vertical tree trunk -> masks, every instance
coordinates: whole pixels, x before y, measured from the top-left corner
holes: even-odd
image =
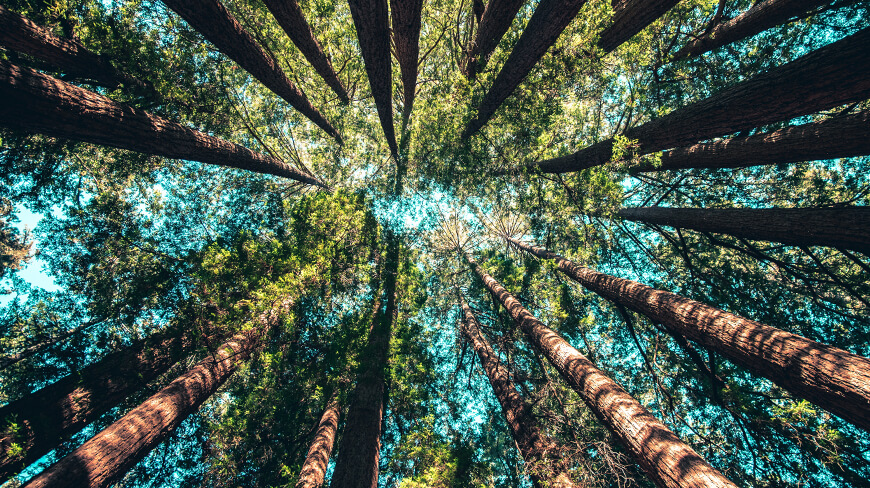
[[[284,31],[327,84],[338,96],[343,103],[349,103],[348,95],[329,60],[321,48],[304,16],[298,0],[264,0],[265,4]]]
[[[490,345],[481,332],[476,318],[464,299],[460,297],[464,318],[461,326],[463,334],[471,344],[478,356],[494,393],[500,404],[513,438],[517,444],[524,460],[530,467],[531,476],[536,486],[569,488],[575,486],[560,462],[559,446],[541,432],[536,420],[531,414],[531,407],[521,396],[513,383],[507,370],[501,363]]]
[[[221,52],[234,61],[274,93],[278,95],[340,143],[342,138],[337,131],[308,100],[305,96],[287,77],[273,58],[267,55],[254,39],[238,22],[218,0],[163,0],[164,4],[181,16],[189,25],[199,32]]]
[[[466,139],[481,129],[488,121],[499,107],[524,79],[544,54],[557,40],[563,31],[573,19],[586,0],[541,0],[519,40],[478,108],[477,116],[471,120],[461,135],[461,139]]]
[[[870,97],[870,50],[866,49],[870,42],[870,28],[866,28],[853,35],[805,55],[791,62],[728,88],[708,98],[691,104],[624,132],[625,137],[637,141],[639,146],[632,151],[636,154],[644,154],[695,143],[699,141],[833,108],[846,103],[863,100]],[[561,173],[581,170],[604,164],[611,160],[614,139],[608,139],[569,155],[530,164],[528,168],[546,173]]]
[[[650,413],[644,407],[560,336],[537,319],[513,296],[483,269],[470,255],[465,254],[465,258],[490,292],[507,310],[533,343],[581,397],[587,405],[634,457],[658,486],[671,488],[704,487],[736,487]]]
[[[662,324],[670,330],[720,354],[737,364],[772,381],[797,396],[808,400],[866,430],[870,430],[870,359],[732,314],[669,292],[658,290],[636,282],[603,274],[575,264],[559,255],[514,239],[509,240],[518,247],[541,258],[556,260],[561,271],[580,284],[601,296],[642,314]]]
[[[340,417],[340,404],[338,400],[338,393],[336,390],[331,397],[322,415],[314,438],[310,446],[301,470],[299,479],[295,486],[299,488],[318,488],[323,484]]]
[[[296,180],[306,184],[328,188],[323,182],[267,155],[260,154],[238,145],[183,126],[141,110],[115,102],[106,97],[26,68],[18,67],[0,59],[0,98],[4,101],[0,106],[0,125],[19,130],[30,131],[47,135],[114,147],[170,158],[184,159],[279,176]]]
[[[403,132],[407,126],[412,109],[415,96],[418,71],[419,45],[423,0],[390,0],[394,44],[402,78],[404,100],[402,114],[402,124]]]
[[[490,0],[483,11],[478,23],[478,28],[474,38],[463,61],[462,67],[467,78],[474,79],[479,71],[484,68],[490,56],[502,38],[509,29],[519,10],[524,5],[524,0]]]
[[[611,52],[656,20],[677,4],[679,0],[628,0],[619,4],[618,10],[614,8],[613,23],[600,34],[598,45],[605,53]]]
[[[389,19],[387,0],[349,0],[350,9],[357,32],[360,47],[380,121],[389,147],[392,154],[396,155],[398,151],[393,123]]]
[[[690,229],[702,232],[723,233],[746,239],[769,241],[798,246],[826,246],[858,251],[870,255],[870,207],[792,208],[739,208],[717,209],[655,207],[624,208],[616,214],[623,219],[673,227]]]

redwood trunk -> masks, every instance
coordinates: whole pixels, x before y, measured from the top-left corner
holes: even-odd
[[[403,129],[407,126],[414,102],[418,72],[419,44],[423,0],[390,0],[393,32],[393,37],[397,58],[400,68],[402,79],[404,101],[402,115],[402,125]]]
[[[324,412],[321,417],[315,436],[310,446],[297,483],[295,488],[318,488],[323,484],[340,417],[340,402],[339,404],[337,392],[331,397]]]
[[[656,20],[677,4],[680,0],[627,0],[614,9],[613,21],[611,25],[602,32],[599,39],[598,45],[605,53],[609,53],[638,33]]]
[[[198,363],[194,367],[70,454],[44,471],[25,485],[29,488],[60,487],[107,487],[123,475],[162,441],[219,388],[237,368],[260,345],[260,339],[255,329],[235,336],[218,348],[216,352]]]
[[[395,156],[398,152],[393,122],[391,74],[390,35],[387,0],[349,0],[350,9],[357,32],[360,47],[373,96],[383,130],[391,153]]]
[[[488,121],[499,107],[524,79],[540,59],[557,40],[563,31],[575,17],[586,0],[541,0],[519,40],[478,108],[477,116],[471,120],[460,138],[466,139],[481,129]]]
[[[537,422],[531,414],[531,407],[521,396],[510,378],[510,374],[502,364],[486,339],[481,332],[477,320],[465,300],[460,298],[465,320],[462,323],[462,331],[477,353],[494,393],[500,404],[508,426],[525,462],[530,466],[531,476],[536,486],[543,486],[567,488],[575,486],[562,466],[558,466],[560,459],[558,448],[551,439],[541,433]]]
[[[302,92],[290,81],[274,59],[266,54],[255,40],[239,23],[218,0],[162,0],[166,5],[178,14],[192,27],[199,32],[221,52],[234,61],[274,93],[278,95],[340,143],[341,138],[337,130],[311,104]]]
[[[718,352],[735,363],[772,381],[797,396],[808,400],[866,430],[870,430],[870,359],[741,317],[669,292],[658,290],[636,282],[603,274],[578,265],[552,252],[511,239],[514,244],[538,257],[556,260],[561,271],[588,289],[606,298],[642,314],[697,343]]]
[[[559,335],[539,321],[514,297],[469,256],[464,256],[490,292],[508,311],[520,327],[529,337],[534,346],[540,350],[596,415],[635,458],[658,486],[671,488],[702,487],[736,487],[679,438],[609,377]]]
[[[470,79],[474,79],[479,71],[484,68],[490,56],[510,27],[519,10],[524,5],[524,0],[489,0],[478,22],[478,28],[464,61],[465,75]]]
[[[16,66],[0,59],[0,125],[11,128],[166,157],[196,161],[289,178],[308,184],[328,188],[321,181],[269,156],[260,154],[238,145],[183,126],[141,110],[115,102],[106,97],[26,68]]]
[[[643,154],[693,144],[699,141],[833,108],[846,103],[863,100],[870,97],[870,50],[866,49],[870,42],[870,27],[853,35],[812,52],[791,62],[733,86],[705,99],[676,110],[664,116],[625,131],[625,136],[639,143],[634,153]],[[614,139],[609,139],[580,150],[574,154],[529,164],[532,168],[547,173],[560,173],[576,171],[604,164],[611,160]]]
[[[349,103],[348,95],[329,60],[321,48],[304,16],[301,8],[297,0],[264,0],[265,4],[284,31],[330,88],[336,93],[342,102]]]
[[[792,208],[738,208],[716,209],[655,207],[624,208],[616,214],[623,219],[658,225],[690,229],[702,232],[723,233],[746,239],[768,241],[797,246],[825,246],[858,251],[870,255],[870,207]]]

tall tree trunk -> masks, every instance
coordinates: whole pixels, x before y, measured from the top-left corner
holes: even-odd
[[[870,111],[863,111],[852,115],[832,117],[819,122],[787,127],[770,132],[677,148],[661,154],[661,164],[657,166],[647,164],[630,168],[631,172],[646,172],[692,168],[735,168],[762,165],[768,165],[859,156],[870,154]]]
[[[789,63],[737,84],[710,97],[673,111],[666,115],[625,131],[624,136],[635,141],[640,145],[632,151],[636,154],[644,154],[687,145],[703,140],[833,108],[846,103],[863,100],[870,97],[870,50],[866,49],[870,42],[870,28],[866,28],[858,33],[805,55]],[[528,164],[531,169],[547,173],[560,173],[576,171],[604,164],[612,159],[613,138],[592,145],[570,155]]]
[[[746,239],[769,241],[796,246],[825,246],[858,251],[870,255],[870,207],[856,207],[806,208],[733,208],[723,209],[648,207],[622,209],[617,214],[620,218],[644,223],[696,230],[702,232],[723,233]]]
[[[418,72],[419,44],[423,0],[390,0],[392,20],[393,36],[397,58],[400,68],[402,79],[404,101],[402,115],[402,123],[403,133],[407,126],[414,102]]]
[[[360,47],[380,121],[390,150],[393,155],[397,154],[398,150],[393,122],[391,74],[390,32],[387,0],[349,0],[350,9],[357,32]]]
[[[557,40],[563,31],[575,17],[586,0],[541,0],[519,40],[478,108],[477,116],[471,120],[461,135],[463,140],[478,132],[488,121],[499,107],[524,79],[540,59]]]
[[[284,31],[330,88],[335,92],[343,103],[349,103],[348,95],[329,60],[321,48],[304,16],[298,0],[264,0],[265,4]]]
[[[628,0],[619,4],[618,9],[614,8],[613,23],[600,34],[598,45],[605,53],[611,52],[656,20],[677,4],[679,0]]]
[[[515,321],[528,336],[534,347],[538,348],[555,368],[620,442],[636,459],[657,486],[670,488],[705,487],[736,487],[650,413],[645,408],[564,339],[537,319],[512,295],[493,278],[469,255],[465,253],[465,258],[490,292],[507,310]]]
[[[493,391],[500,404],[513,438],[517,444],[524,460],[530,467],[531,476],[536,486],[559,487],[566,488],[575,486],[565,470],[560,464],[561,458],[558,446],[548,437],[541,433],[537,422],[531,414],[531,407],[521,396],[510,378],[509,372],[501,363],[490,345],[481,332],[476,318],[464,299],[460,297],[464,318],[461,327],[463,333],[479,357]]]
[[[0,408],[0,425],[7,426],[10,422],[20,426],[15,431],[3,430],[0,435],[0,479],[4,480],[49,452],[62,442],[162,374],[192,349],[191,341],[174,331],[138,342],[125,350],[114,352],[97,362],[44,388]],[[24,449],[20,456],[8,456],[14,444]]]
[[[590,290],[608,299],[661,323],[668,329],[720,354],[752,372],[769,379],[798,397],[806,399],[866,430],[870,430],[870,359],[750,320],[669,292],[658,290],[636,282],[603,274],[575,264],[559,255],[514,239],[509,239],[518,247],[541,258],[556,260],[560,271]]]
[[[466,77],[473,80],[479,71],[484,68],[490,56],[510,27],[519,10],[524,5],[524,0],[490,0],[480,16],[476,33],[461,66]]]
[[[189,25],[199,32],[221,52],[234,61],[269,89],[283,99],[340,143],[341,137],[338,132],[309,101],[301,91],[291,82],[272,57],[266,54],[256,41],[239,23],[218,0],[163,0],[164,4],[181,16]]]
[[[26,68],[16,66],[0,59],[0,99],[5,100],[0,106],[0,125],[19,130],[30,131],[47,135],[114,147],[171,158],[176,158],[241,169],[293,179],[306,184],[329,188],[323,182],[272,157],[255,152],[236,144],[200,132],[132,107],[115,102],[106,97]]]
[[[339,421],[341,408],[338,398],[337,389],[330,398],[319,422],[318,427],[302,467],[296,488],[318,488],[323,484]]]

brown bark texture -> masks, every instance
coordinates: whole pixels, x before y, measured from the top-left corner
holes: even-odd
[[[464,73],[468,79],[474,79],[479,71],[484,68],[490,56],[510,27],[519,10],[525,4],[524,0],[489,0],[479,20],[477,30],[463,62]]]
[[[598,46],[606,53],[611,52],[663,15],[677,4],[680,0],[627,0],[619,5],[619,9],[614,8],[612,24],[603,31],[599,37]]]
[[[733,208],[721,209],[654,207],[626,208],[616,213],[622,219],[672,227],[690,229],[701,232],[722,233],[745,239],[768,241],[797,246],[826,246],[857,251],[870,255],[870,207],[844,207],[814,208]]]
[[[677,148],[661,154],[661,165],[655,166],[650,164],[632,167],[631,172],[644,172],[696,168],[735,168],[861,156],[870,154],[870,111],[863,111],[852,115],[832,117],[819,122],[787,127],[770,132]]]
[[[806,399],[866,430],[870,430],[870,359],[763,324],[669,292],[654,289],[640,283],[600,273],[576,264],[550,251],[512,239],[513,244],[541,258],[556,260],[560,271],[590,290],[605,298],[642,314],[700,345],[718,352],[728,359],[754,373],[769,379],[798,397]]]
[[[266,54],[254,38],[239,23],[218,0],[162,0],[165,4],[179,15],[192,27],[199,32],[222,53],[231,59],[269,89],[283,99],[340,143],[342,138],[338,132],[309,101],[301,91],[288,78],[278,65],[275,59]]]
[[[390,38],[390,30],[387,0],[349,0],[349,4],[372,93],[384,133],[392,155],[398,154],[394,125],[392,102]]]
[[[336,391],[331,397],[321,417],[313,440],[308,451],[300,473],[296,488],[318,488],[323,484],[329,460],[331,454],[340,417],[340,405]]]
[[[200,132],[132,107],[115,102],[106,97],[29,69],[13,65],[0,59],[0,97],[5,103],[0,104],[0,126],[161,156],[219,165],[288,178],[307,184],[328,188],[323,182],[272,157],[252,151],[242,146]]]
[[[595,414],[608,428],[625,448],[631,453],[657,486],[670,488],[705,487],[723,487],[736,488],[736,486],[715,469],[603,372],[564,339],[537,319],[512,295],[491,276],[470,256],[466,254],[465,258],[493,296],[505,307],[536,348],[540,350]]]
[[[498,108],[525,78],[540,59],[557,40],[561,34],[574,18],[586,0],[541,0],[516,45],[478,108],[477,116],[470,121],[461,136],[463,140],[478,132],[488,121]]]
[[[6,427],[10,422],[20,426],[14,432],[7,428],[0,433],[0,479],[6,479],[17,471],[37,460],[84,427],[165,372],[191,349],[191,341],[176,333],[168,333],[137,342],[125,350],[114,352],[97,362],[44,388],[0,408],[0,425]],[[13,458],[7,454],[14,443],[24,449],[24,454]]]
[[[805,55],[791,62],[739,83],[708,98],[675,110],[666,115],[625,131],[624,136],[637,142],[640,146],[634,149],[634,154],[644,154],[692,144],[714,137],[722,136],[776,122],[833,108],[846,103],[864,100],[870,97],[870,50],[866,49],[870,42],[870,27],[853,35]],[[579,150],[573,154],[529,164],[530,169],[548,173],[560,173],[577,171],[605,164],[611,160],[614,139],[609,139]]]
[[[233,337],[181,376],[120,419],[99,433],[69,455],[47,469],[26,484],[26,488],[63,487],[107,487],[123,475],[163,440],[219,388],[261,343],[260,336],[256,330],[250,330]]]
[[[521,396],[511,379],[508,370],[502,364],[489,343],[480,331],[480,327],[471,309],[464,299],[460,298],[464,319],[461,326],[461,331],[477,353],[495,395],[501,405],[503,414],[525,462],[531,467],[530,473],[535,486],[541,486],[567,488],[575,486],[560,463],[559,447],[547,436],[541,433],[539,425],[532,414],[531,407]]]
[[[402,78],[403,96],[402,127],[406,127],[413,108],[418,72],[419,44],[423,0],[390,0],[392,22],[393,40]]]
[[[347,92],[338,77],[330,61],[321,47],[305,18],[302,10],[297,0],[263,0],[266,6],[275,18],[284,31],[326,83],[336,94],[343,103],[349,103],[349,98]]]

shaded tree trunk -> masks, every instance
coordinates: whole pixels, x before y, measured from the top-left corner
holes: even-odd
[[[393,122],[391,74],[390,33],[387,0],[349,0],[350,9],[356,29],[360,47],[373,96],[383,131],[392,154],[397,156],[398,150]]]
[[[338,400],[338,393],[336,390],[331,397],[320,419],[317,430],[310,446],[301,470],[299,479],[295,486],[299,488],[318,488],[323,484],[329,460],[331,454],[340,417],[340,404]]]
[[[490,56],[510,27],[519,10],[525,4],[524,0],[489,0],[478,21],[478,28],[476,33],[461,66],[466,77],[473,80],[479,71],[484,68]]]
[[[626,0],[613,8],[614,12],[612,24],[601,33],[598,45],[605,53],[609,53],[638,33],[656,20],[677,4],[680,0]]]
[[[221,52],[227,56],[248,72],[270,90],[282,98],[340,143],[342,138],[337,131],[309,101],[301,91],[291,82],[272,57],[266,54],[256,41],[239,23],[218,0],[163,0],[164,4],[181,16],[188,24],[200,33]]]
[[[349,103],[349,98],[347,92],[338,77],[332,65],[320,46],[304,16],[298,0],[264,0],[265,4],[284,31],[330,88],[335,92],[343,103]]]
[[[870,50],[866,49],[870,42],[870,28],[865,28],[854,35],[807,54],[789,63],[737,84],[710,97],[673,111],[666,115],[625,131],[623,135],[639,143],[633,150],[634,154],[644,154],[685,145],[828,109],[870,97]],[[562,173],[582,170],[604,164],[611,160],[614,139],[608,139],[582,149],[570,155],[528,164],[528,168],[546,173]]]
[[[0,59],[0,99],[5,100],[0,106],[0,125],[11,128],[166,157],[195,161],[279,176],[296,180],[306,184],[328,188],[323,182],[272,157],[255,152],[236,144],[200,132],[132,107],[115,102],[106,97],[26,68],[16,66]]]
[[[402,78],[403,92],[402,133],[407,126],[414,102],[418,72],[419,44],[423,0],[390,0],[394,44]]]
[[[679,438],[609,377],[560,336],[537,319],[512,295],[493,278],[469,255],[465,254],[465,258],[490,292],[507,310],[519,326],[528,336],[534,347],[539,349],[595,414],[634,457],[655,483],[661,487],[677,488],[696,487],[736,487]]]
[[[622,219],[672,227],[690,229],[702,232],[723,233],[746,239],[768,241],[797,246],[825,246],[858,251],[870,255],[870,207],[792,208],[736,208],[720,209],[653,207],[624,208],[616,214]]]
[[[461,135],[461,139],[466,139],[481,129],[488,121],[499,107],[524,79],[540,59],[557,40],[563,31],[573,19],[586,0],[541,0],[520,38],[480,105],[476,117],[471,120]]]
[[[603,274],[575,264],[559,255],[514,239],[509,240],[518,247],[541,258],[556,260],[560,271],[585,287],[607,299],[647,316],[652,320],[661,323],[668,329],[720,354],[749,371],[769,379],[798,397],[806,399],[866,430],[870,430],[870,359],[763,324],[672,293],[654,289],[640,283]]]
[[[530,466],[531,477],[536,486],[559,487],[566,488],[575,486],[560,462],[559,446],[541,432],[537,422],[531,414],[531,406],[521,396],[510,378],[510,374],[500,361],[481,331],[475,316],[464,299],[460,297],[461,306],[464,315],[461,330],[479,357],[492,389],[502,408],[503,414],[525,462]]]

